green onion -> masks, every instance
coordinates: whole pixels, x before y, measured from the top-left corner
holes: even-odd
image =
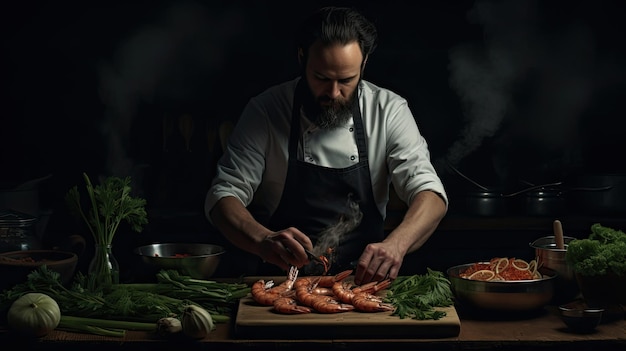
[[[152,332],[156,332],[156,323],[133,322],[127,321],[110,320],[91,318],[71,316],[62,315],[58,328],[70,331],[117,337],[124,337],[126,330],[132,330]]]

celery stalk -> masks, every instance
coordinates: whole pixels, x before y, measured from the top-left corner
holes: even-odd
[[[132,330],[152,332],[156,332],[156,323],[136,322],[126,321],[110,320],[62,315],[58,328],[70,331],[80,332],[101,335],[119,337],[123,337],[126,330]]]

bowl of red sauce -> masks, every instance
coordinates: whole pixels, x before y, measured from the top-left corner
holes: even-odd
[[[515,258],[500,257],[485,261],[463,264],[447,268],[447,273],[455,299],[455,304],[460,307],[474,311],[503,312],[531,312],[540,310],[550,303],[555,293],[555,280],[558,275],[555,271],[542,267],[537,267],[534,260],[529,262]]]

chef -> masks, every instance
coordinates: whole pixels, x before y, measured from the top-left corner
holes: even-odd
[[[313,266],[305,249],[330,258],[330,275],[352,268],[356,284],[397,277],[405,255],[419,249],[430,237],[447,211],[448,201],[444,187],[431,162],[427,142],[421,134],[406,100],[395,93],[363,79],[364,68],[377,43],[376,26],[352,8],[324,7],[302,22],[297,35],[297,56],[302,71],[299,77],[272,87],[252,98],[245,107],[229,139],[227,147],[217,166],[216,175],[206,197],[205,210],[208,219],[222,235],[240,251],[244,275],[283,275],[293,266],[304,268]],[[388,234],[383,228],[391,183],[408,208],[402,222]]]

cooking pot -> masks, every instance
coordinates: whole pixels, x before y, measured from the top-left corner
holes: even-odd
[[[463,207],[462,212],[468,214],[482,216],[503,216],[512,212],[514,203],[512,198],[504,196],[501,192],[491,189],[487,189],[483,190],[477,190],[467,191],[463,196],[461,201]]]
[[[535,216],[550,216],[561,215],[567,212],[569,203],[573,203],[577,208],[577,212],[589,214],[602,214],[606,215],[626,213],[626,180],[623,184],[614,182],[611,184],[620,184],[621,187],[609,185],[605,182],[591,182],[587,186],[561,187],[562,182],[557,182],[532,186],[510,193],[502,193],[494,189],[486,188],[482,190],[472,190],[467,192],[462,200],[464,211],[469,214],[485,216],[501,216],[514,213]]]
[[[500,216],[523,213],[528,215],[537,216],[550,216],[562,214],[565,210],[566,204],[563,191],[559,190],[562,182],[555,182],[537,185],[524,181],[525,187],[513,192],[509,189],[504,189],[497,187],[487,187],[468,177],[453,166],[448,164],[448,167],[458,175],[469,183],[473,185],[472,189],[464,191],[462,195],[451,201],[453,207],[455,202],[460,203],[462,213],[481,216]]]
[[[546,189],[539,189],[527,192],[521,199],[522,201],[522,208],[527,215],[534,216],[549,216],[560,215],[566,212],[567,205],[565,193],[558,189],[544,188]]]
[[[561,215],[567,212],[569,202],[572,193],[574,198],[584,196],[602,196],[613,187],[611,186],[595,185],[591,183],[587,186],[582,186],[574,184],[566,185],[561,186],[561,182],[543,185],[530,191],[524,191],[525,196],[521,197],[522,203],[521,207],[526,214],[533,216],[556,216]]]
[[[573,210],[577,213],[595,215],[622,215],[626,214],[626,174],[614,173],[609,173],[605,174],[601,173],[595,174],[592,173],[573,175],[570,180],[572,188],[577,191],[572,191],[568,197]]]
[[[469,214],[483,216],[501,216],[524,211],[532,215],[551,215],[553,211],[558,211],[562,199],[558,192],[550,192],[546,189],[562,184],[560,182],[530,186],[514,192],[504,193],[494,188],[483,187],[483,189],[467,191],[463,198],[464,211]],[[522,209],[520,207],[520,197],[524,200]]]

